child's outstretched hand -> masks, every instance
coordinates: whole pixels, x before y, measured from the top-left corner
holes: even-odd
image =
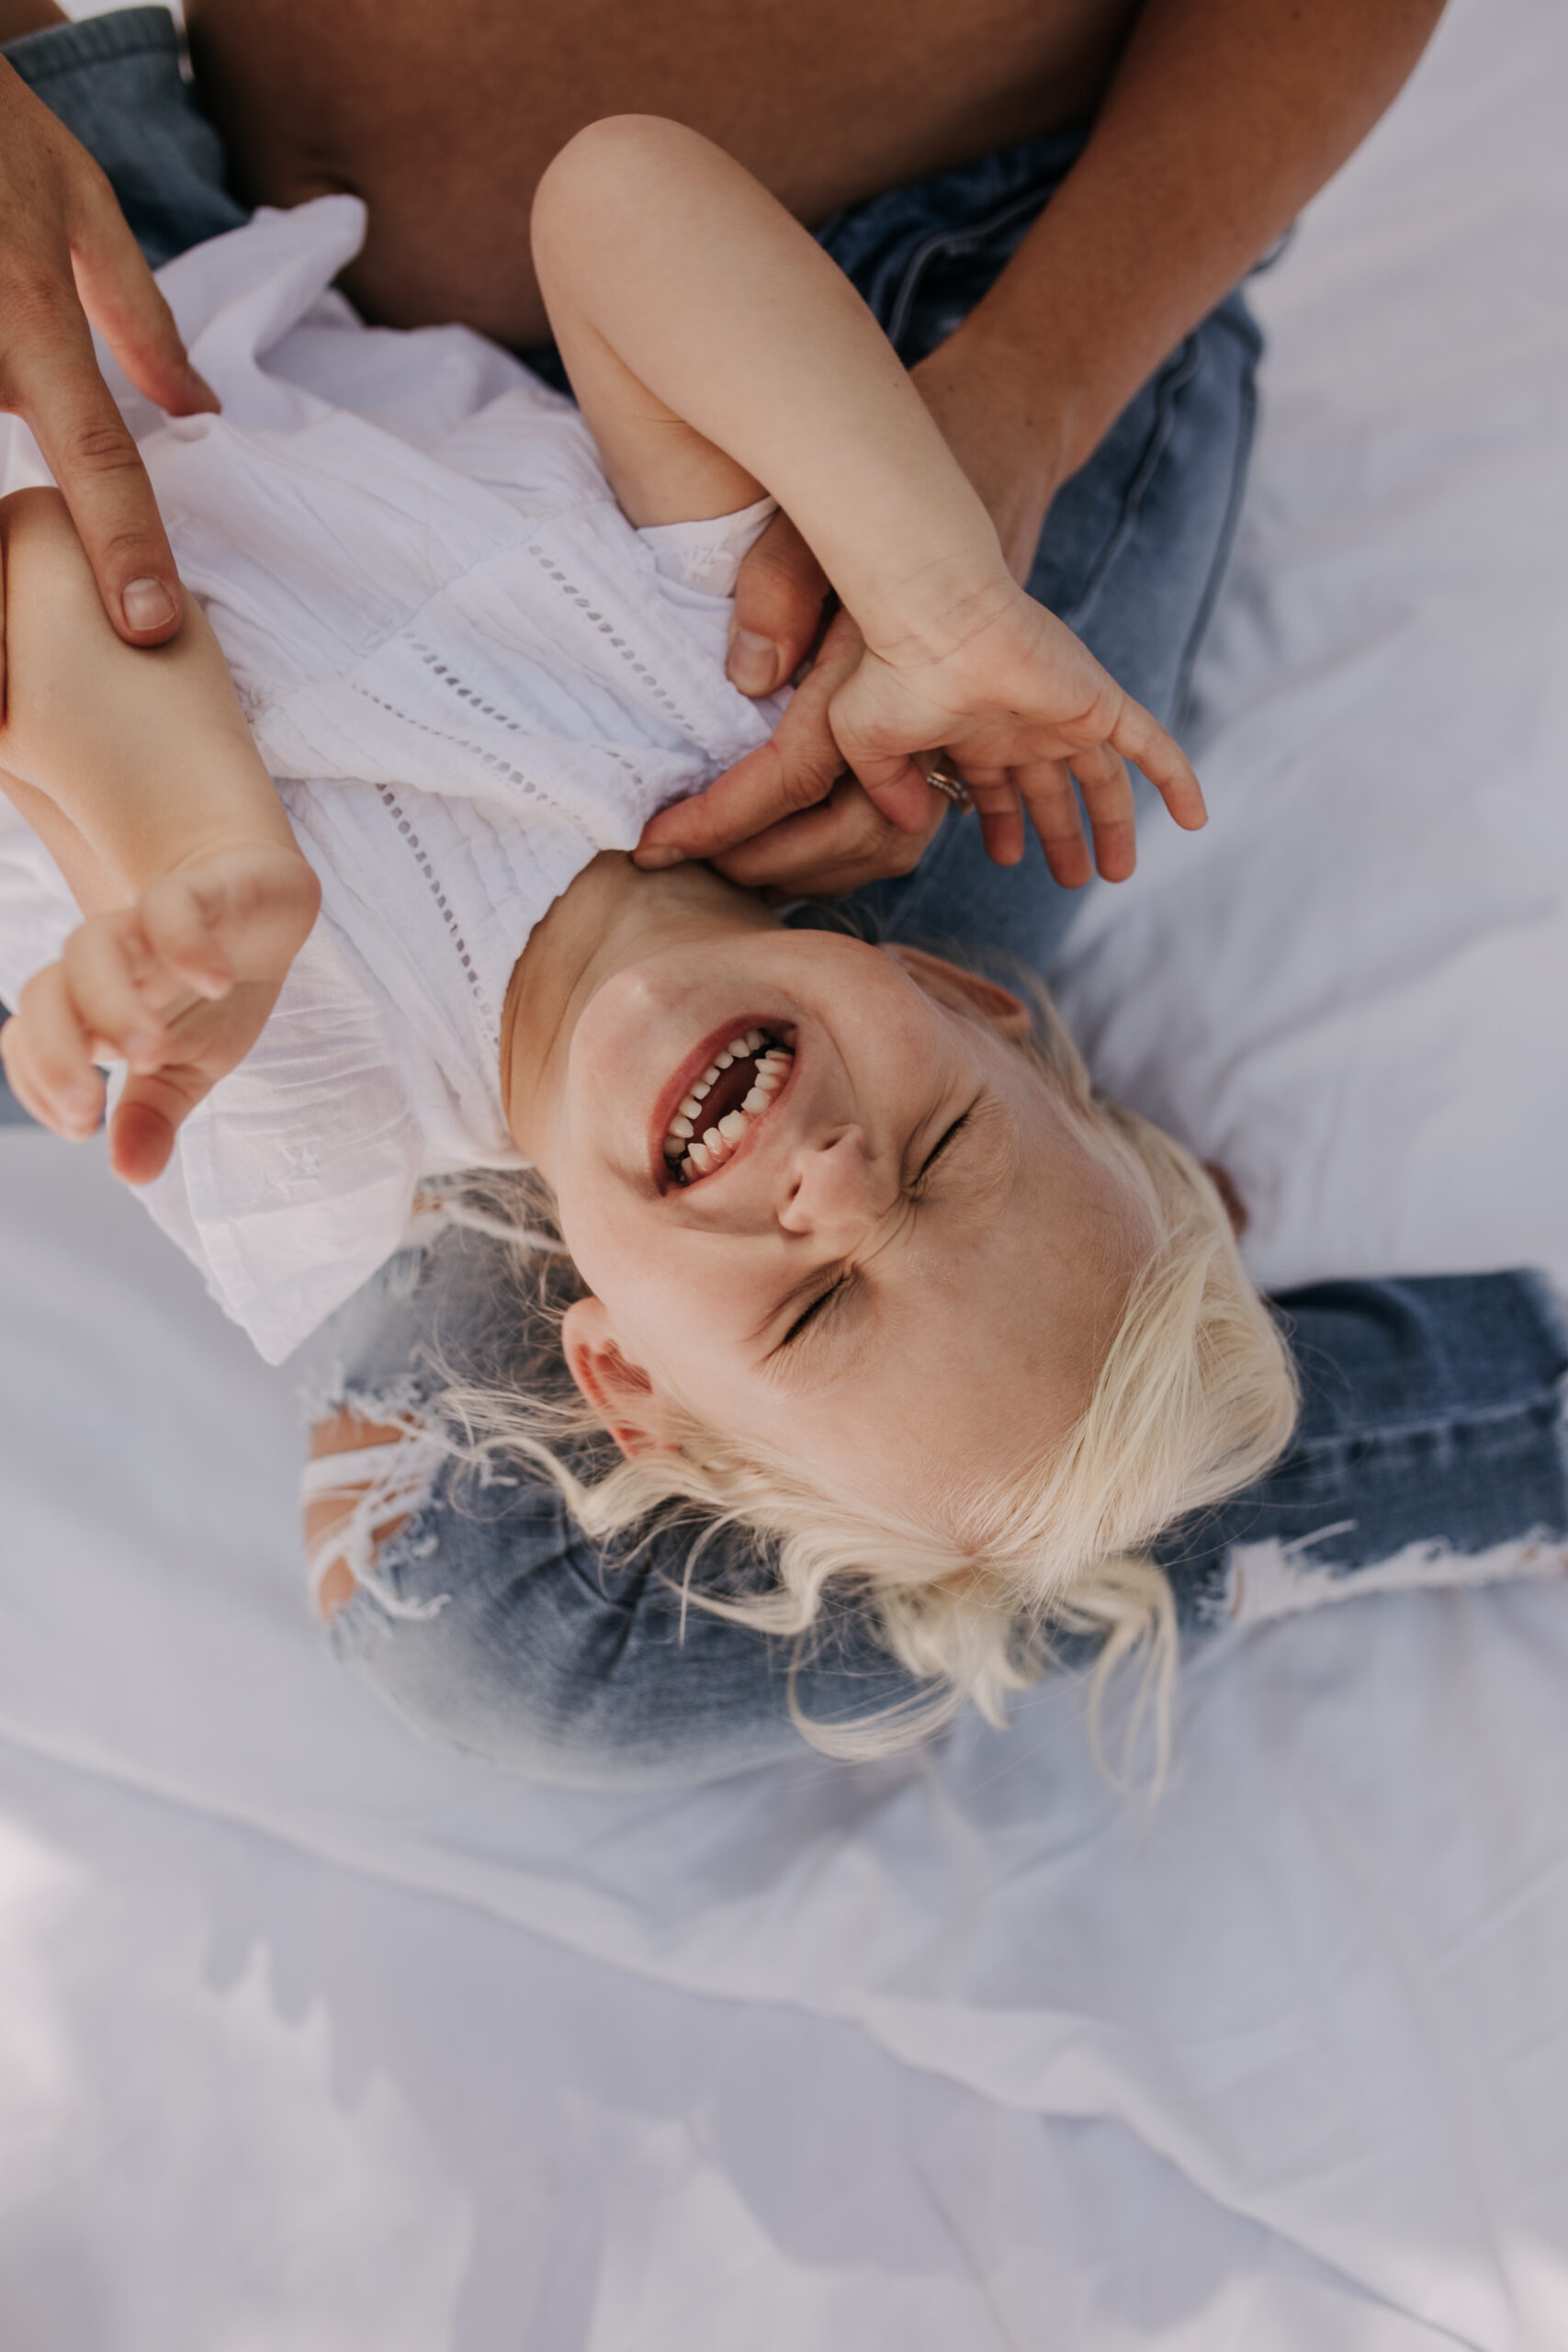
[[[868,650],[829,702],[829,723],[840,752],[873,801],[897,823],[923,816],[929,787],[910,754],[933,752],[965,785],[978,812],[988,854],[999,865],[1014,864],[1023,855],[1025,811],[1035,826],[1051,871],[1064,887],[1079,888],[1096,869],[1108,880],[1124,879],[1135,866],[1134,811],[1126,762],[1135,762],[1180,827],[1198,831],[1208,817],[1196,775],[1177,744],[1146,710],[1125,694],[1070,630],[1042,605],[1008,582],[934,645],[912,638],[884,650]],[[1075,778],[1088,813],[1093,842],[1092,863],[1082,831]]]
[[[1035,825],[1053,875],[1066,888],[1082,886],[1096,869],[1109,880],[1125,879],[1136,862],[1134,805],[1125,761],[1136,762],[1180,826],[1196,831],[1207,820],[1201,787],[1184,754],[1149,713],[1124,693],[1068,628],[1018,588],[998,586],[967,631],[955,628],[951,645],[867,650],[850,616],[840,611],[772,740],[706,789],[652,819],[634,856],[653,867],[681,857],[706,857],[738,883],[828,895],[910,869],[923,852],[946,806],[923,779],[933,757],[968,786],[992,860],[1009,865],[1023,854],[1025,814]],[[1084,838],[1074,777],[1081,789],[1093,839],[1092,861]]]
[[[62,959],[35,976],[22,990],[15,1015],[0,1030],[0,1053],[12,1091],[35,1117],[62,1136],[80,1140],[96,1130],[107,1091],[95,1059],[124,1060],[130,1072],[109,1125],[110,1162],[116,1175],[134,1185],[152,1182],[168,1162],[178,1126],[214,1085],[243,1058],[265,1024],[288,970],[312,927],[320,904],[320,884],[302,854],[264,838],[207,850],[148,887],[133,905],[88,919],[69,937]]]

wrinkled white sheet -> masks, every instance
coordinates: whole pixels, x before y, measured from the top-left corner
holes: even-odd
[[[854,1772],[810,1762],[692,1796],[631,1801],[532,1791],[418,1746],[321,1657],[301,1609],[291,1514],[292,1406],[88,1153],[0,1135],[1,1731],[37,1754],[254,1827],[393,1884],[355,1894],[356,1916],[446,1893],[513,1924],[519,2037],[535,1993],[571,2049],[551,2094],[588,2113],[606,2084],[567,1980],[593,1985],[637,2050],[663,2025],[701,2097],[704,1994],[791,2007],[753,2109],[776,2097],[805,2164],[886,2146],[878,2107],[934,2119],[898,2139],[900,2230],[930,2144],[961,2151],[949,2206],[1003,2344],[1280,2347],[1554,2346],[1568,2334],[1568,1590],[1551,1584],[1370,1600],[1260,1631],[1188,1674],[1170,1792],[1148,1818],[1096,1779],[1072,1688],[1043,1691],[1006,1736],[967,1727],[933,1757]],[[1275,349],[1250,526],[1203,681],[1203,756],[1218,820],[1201,844],[1149,838],[1141,881],[1088,915],[1067,988],[1103,1074],[1227,1159],[1259,1209],[1256,1261],[1269,1278],[1568,1258],[1562,1015],[1568,955],[1562,722],[1568,612],[1567,16],[1557,0],[1458,0],[1417,82],[1258,291]],[[72,1996],[34,1996],[67,2053],[72,2014],[111,2034],[113,1968],[190,2007],[193,1962],[160,1959],[148,1908],[117,1895],[112,1812],[83,1831]],[[755,2298],[760,2344],[901,2342],[897,2257],[867,2253],[880,2292],[822,2274],[810,2242],[780,2225]],[[605,2228],[658,2324],[540,2325],[529,2346],[694,2343],[716,2311],[741,2342],[747,2301],[661,2304],[658,2215],[629,2255],[636,2197]],[[412,2021],[433,1987],[367,1991],[397,1909],[346,1983],[325,1935],[304,1973],[347,2033],[356,2002],[376,2017],[395,2104],[427,2047]],[[500,1996],[450,2018],[441,2061],[521,2087]],[[730,2146],[705,2187],[672,2155],[669,2207],[710,2254],[747,2162]],[[48,1859],[72,1850],[54,1775],[12,1776],[16,1833]],[[439,1913],[458,1977],[502,1930]],[[813,2094],[845,2069],[858,2089],[818,2135]],[[452,2251],[418,2274],[434,2312],[463,2265]],[[924,2340],[986,2344],[956,2302]],[[317,2327],[322,2343],[367,2340],[344,2302]],[[388,2198],[415,2196],[389,2123]],[[268,1930],[288,1942],[291,1900],[280,1892]],[[916,2089],[886,2053],[946,2082]],[[763,2167],[751,2212],[782,2190]]]

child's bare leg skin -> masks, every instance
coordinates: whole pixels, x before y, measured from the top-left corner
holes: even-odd
[[[351,1600],[361,1581],[349,1556],[349,1535],[358,1508],[376,1482],[357,1462],[355,1476],[345,1471],[343,1482],[309,1493],[303,1509],[306,1549],[317,1606],[321,1617],[330,1623]],[[309,1455],[312,1463],[400,1446],[414,1433],[408,1424],[369,1421],[346,1404],[318,1421],[312,1428]],[[385,1519],[377,1518],[367,1532],[372,1566],[378,1551],[406,1526],[409,1512],[392,1510]],[[385,1469],[392,1468],[392,1454],[386,1453]]]
[[[111,1126],[111,1161],[128,1182],[147,1182],[165,1165],[179,1122],[253,1045],[318,910],[319,888],[246,729],[215,638],[194,603],[174,641],[152,651],[126,647],[108,626],[84,552],[59,492],[34,489],[0,502],[6,699],[0,727],[0,786],[50,849],[88,920],[70,938],[61,961],[30,979],[2,1035],[6,1072],[21,1102],[55,1132],[78,1138],[96,1127],[104,1098],[96,1059],[126,1059],[133,1071]]]

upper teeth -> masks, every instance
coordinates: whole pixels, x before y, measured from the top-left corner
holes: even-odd
[[[793,1062],[793,1051],[779,1046],[766,1046],[765,1032],[753,1028],[731,1040],[682,1101],[667,1132],[663,1154],[685,1182],[724,1163],[739,1145],[753,1120],[763,1114],[784,1081]],[[702,1106],[722,1071],[747,1056],[757,1057],[754,1080],[739,1105],[716,1123],[702,1128],[698,1125]]]

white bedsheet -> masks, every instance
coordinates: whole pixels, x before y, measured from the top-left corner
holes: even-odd
[[[1555,1583],[1358,1601],[1212,1650],[1185,1680],[1173,1785],[1152,1818],[1119,1802],[1092,1770],[1074,1689],[1043,1691],[1006,1736],[966,1726],[934,1756],[855,1772],[809,1762],[694,1795],[630,1801],[530,1790],[415,1744],[320,1655],[300,1603],[292,1521],[293,1406],[91,1156],[15,1132],[0,1136],[1,1732],[39,1758],[7,1776],[24,2018],[67,2081],[83,2044],[127,2049],[122,1989],[226,2051],[276,2046],[297,2002],[374,2052],[381,2134],[298,2031],[277,2090],[260,2060],[235,2078],[279,2127],[255,2165],[256,2245],[305,2247],[287,2325],[234,2277],[233,2200],[161,2132],[175,2257],[207,2278],[214,2325],[185,2336],[136,2271],[133,2160],[76,2161],[115,2132],[114,2062],[5,2155],[46,2150],[53,2212],[85,2199],[104,2276],[131,2294],[136,2331],[64,2313],[52,2346],[265,2343],[567,2346],[986,2345],[1376,2352],[1456,2344],[1505,2352],[1568,2342],[1568,1591]],[[1258,291],[1275,349],[1247,543],[1202,680],[1202,748],[1217,822],[1201,844],[1150,838],[1138,884],[1087,916],[1067,990],[1103,1074],[1227,1159],[1259,1209],[1256,1262],[1270,1279],[1535,1260],[1568,1271],[1562,1012],[1568,952],[1562,684],[1568,625],[1567,14],[1557,0],[1457,0],[1415,85]],[[503,2145],[530,2260],[561,2242],[561,2206],[528,2202],[529,2165],[637,2185],[577,2223],[605,2259],[561,2254],[561,2305],[528,2299],[477,2165]],[[249,1934],[301,1955],[287,1990],[212,2009],[190,1891],[209,1866],[228,1885],[265,1881]],[[350,2240],[379,2202],[411,2217],[398,2252],[333,2269],[288,2161],[314,2114],[338,2134]],[[736,2137],[694,2148],[693,2116],[734,2098],[738,2014],[765,2039]],[[967,2283],[908,2292],[924,2196],[945,2214]],[[147,1792],[389,1883],[370,1889],[223,1826],[197,1825],[120,1792]],[[887,2229],[822,2218],[853,2177],[886,2194]],[[527,2326],[489,2316],[479,2251],[504,2263]],[[743,2211],[766,2249],[707,2284]],[[650,2045],[674,2052],[651,2119],[636,2060]],[[250,2147],[211,2099],[197,2109],[220,2157]],[[550,2129],[499,2120],[541,2079]],[[419,1921],[441,1951],[424,1967],[394,1955]],[[827,2192],[793,2204],[787,2149]],[[528,2035],[542,2014],[561,2040],[555,2073]],[[299,1927],[307,1883],[340,1926]],[[27,1907],[29,1868],[69,1894]],[[12,2257],[16,2296],[42,2274]]]

